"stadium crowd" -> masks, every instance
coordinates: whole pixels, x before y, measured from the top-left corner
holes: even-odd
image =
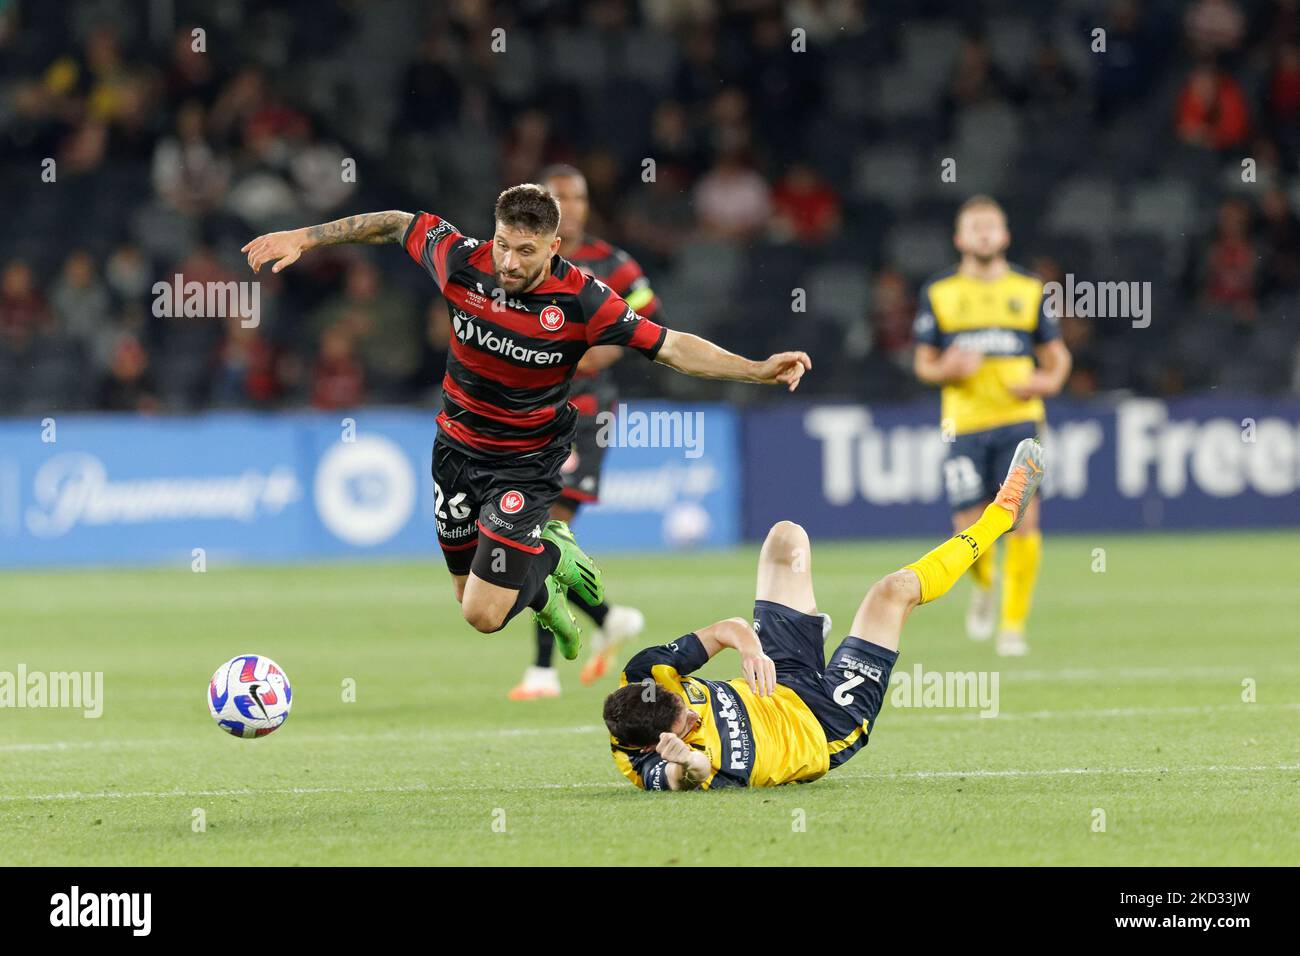
[[[436,210],[469,234],[487,235],[496,191],[559,161],[585,169],[592,194],[592,232],[628,248],[650,275],[670,323],[750,355],[801,347],[815,357],[807,391],[875,401],[920,393],[909,371],[915,297],[926,276],[953,263],[951,218],[960,200],[977,191],[998,196],[1010,216],[1013,258],[1047,278],[1151,283],[1151,325],[1066,314],[1062,329],[1076,362],[1068,393],[1181,394],[1215,388],[1260,392],[1300,391],[1300,3],[1295,0],[1137,0],[947,3],[936,0],[531,0],[524,2],[377,0],[364,18],[345,0],[117,2],[0,2],[0,198],[11,225],[0,238],[0,408],[11,413],[70,408],[160,410],[433,402],[450,334],[446,310],[431,282],[396,249],[350,247],[316,251],[282,276],[261,275],[259,322],[155,316],[155,282],[251,280],[238,248],[257,234],[375,209]],[[757,399],[758,390],[698,383],[625,361],[617,369],[629,393]]]

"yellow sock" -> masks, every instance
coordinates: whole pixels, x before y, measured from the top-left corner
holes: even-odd
[[[933,601],[947,592],[961,575],[1005,533],[1009,530],[1013,519],[1008,510],[996,504],[990,504],[977,522],[948,540],[906,568],[915,571],[921,586],[921,604]]]
[[[1034,589],[1041,560],[1042,540],[1041,532],[1036,531],[1007,538],[1002,595],[1001,629],[1022,632],[1029,614]]]
[[[981,554],[971,567],[971,574],[975,585],[983,590],[987,590],[992,587],[994,575],[996,546],[992,545]]]

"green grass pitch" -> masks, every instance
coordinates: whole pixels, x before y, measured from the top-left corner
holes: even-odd
[[[530,621],[485,638],[460,621],[441,565],[429,562],[233,568],[24,572],[0,576],[0,669],[104,671],[105,701],[99,720],[68,710],[0,709],[0,860],[7,864],[817,864],[1300,864],[1300,579],[1295,575],[1298,534],[1048,537],[1026,659],[1001,660],[963,635],[966,583],[909,621],[898,669],[999,671],[1001,714],[885,706],[869,746],[839,770],[810,785],[712,793],[646,794],[626,783],[613,768],[598,711],[606,687],[580,687],[576,665],[561,663],[565,692],[559,700],[520,704],[504,699],[530,654]],[[610,597],[646,610],[648,645],[750,609],[756,548],[723,553],[604,560]],[[274,657],[294,682],[294,711],[285,726],[269,738],[242,742],[218,731],[203,701],[209,676],[221,661],[248,650]],[[818,601],[838,620],[831,642],[842,637],[865,587],[933,545],[932,541],[813,545]],[[735,677],[738,661],[726,651],[703,673]],[[342,700],[347,679],[355,680],[355,702]],[[1094,571],[1096,548],[1105,549],[1105,571]],[[1253,681],[1255,702],[1242,700],[1246,681]]]

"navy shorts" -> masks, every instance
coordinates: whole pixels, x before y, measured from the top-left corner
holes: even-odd
[[[529,562],[542,551],[541,531],[562,488],[560,470],[570,451],[563,443],[520,458],[503,460],[479,459],[436,439],[432,455],[437,535],[450,573],[463,576],[472,570],[481,578],[499,586],[518,590],[526,579]]]
[[[824,639],[828,617],[808,615],[772,601],[755,601],[754,626],[766,654],[774,661],[777,681],[795,691],[823,727],[830,750],[830,768],[838,767],[865,745],[883,703],[897,653],[853,636],[845,637],[826,664],[824,654]]]
[[[601,471],[606,450],[598,440],[600,425],[595,416],[583,416],[578,419],[576,434],[571,452],[561,468],[562,490],[559,497],[574,507],[587,503],[595,503],[599,497]]]
[[[1017,447],[1024,438],[1038,437],[1039,425],[1034,422],[1023,422],[986,430],[957,435],[951,444],[943,465],[943,480],[950,508],[955,512],[992,501],[1005,477]]]

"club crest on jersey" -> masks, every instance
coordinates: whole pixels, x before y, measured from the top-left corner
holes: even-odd
[[[544,308],[539,315],[540,324],[545,330],[553,332],[558,330],[565,324],[565,316],[562,310],[557,306],[552,305]]]
[[[505,493],[501,498],[499,503],[499,507],[502,512],[506,514],[515,514],[522,510],[524,506],[525,500],[521,492],[516,490],[512,490]]]

